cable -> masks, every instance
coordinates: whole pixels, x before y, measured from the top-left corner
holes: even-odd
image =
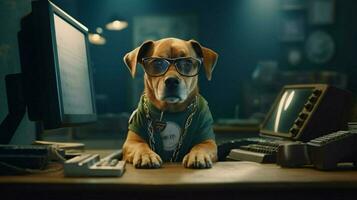
[[[66,160],[63,156],[59,154],[58,149],[59,151],[58,145],[53,144],[53,145],[48,146],[50,147],[49,150],[50,150],[49,155],[51,159],[59,161],[62,163],[64,163]]]

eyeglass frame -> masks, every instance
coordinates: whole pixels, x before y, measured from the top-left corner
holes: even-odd
[[[159,77],[165,75],[169,69],[171,65],[174,65],[176,71],[181,75],[187,77],[193,77],[198,75],[201,67],[203,63],[203,58],[185,57],[172,58],[154,57],[144,57],[146,58],[142,58],[141,63],[143,66],[145,73],[152,77]],[[150,75],[150,74],[146,72],[144,64],[147,59],[156,59],[154,58],[158,59],[162,59],[168,62],[169,62],[169,64],[167,68],[162,74],[158,75]],[[191,58],[199,62],[197,73],[193,75],[185,75],[180,72],[177,68],[178,68],[175,61],[179,59],[184,59],[186,58]]]

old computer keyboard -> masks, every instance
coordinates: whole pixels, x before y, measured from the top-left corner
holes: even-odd
[[[280,143],[275,141],[269,140],[265,140],[267,141],[261,141],[257,143],[242,146],[238,149],[232,149],[227,157],[228,160],[249,161],[261,163],[275,163],[276,161],[276,157],[278,149]]]
[[[125,167],[125,161],[120,160],[122,154],[122,150],[118,150],[103,158],[100,158],[99,154],[86,153],[68,160],[64,164],[64,172],[65,176],[96,176],[107,177],[120,176],[124,173]]]

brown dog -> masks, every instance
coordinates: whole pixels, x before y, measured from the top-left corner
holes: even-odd
[[[159,168],[164,160],[173,162],[181,161],[185,167],[194,168],[208,168],[212,167],[212,162],[217,161],[217,149],[212,128],[213,121],[207,103],[199,93],[197,84],[198,80],[197,76],[200,66],[203,66],[208,80],[210,80],[218,55],[210,49],[203,47],[197,42],[193,40],[187,41],[174,38],[167,38],[156,41],[146,41],[141,46],[126,54],[124,60],[133,77],[135,76],[137,63],[141,63],[145,71],[144,80],[145,84],[145,88],[138,107],[133,113],[129,121],[129,129],[126,141],[123,146],[123,155],[124,159],[138,168]]]

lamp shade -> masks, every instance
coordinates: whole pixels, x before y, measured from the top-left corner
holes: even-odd
[[[92,33],[88,34],[88,36],[89,42],[95,45],[104,45],[106,43],[106,39],[104,37],[97,33]]]
[[[105,26],[107,30],[115,31],[119,31],[124,29],[128,26],[128,22],[123,20],[113,19],[115,20],[113,20],[106,24],[106,26]]]
[[[106,40],[104,36],[102,35],[103,31],[103,29],[99,27],[96,28],[96,33],[89,33],[88,35],[88,39],[91,44],[98,45],[102,45],[106,44]]]

